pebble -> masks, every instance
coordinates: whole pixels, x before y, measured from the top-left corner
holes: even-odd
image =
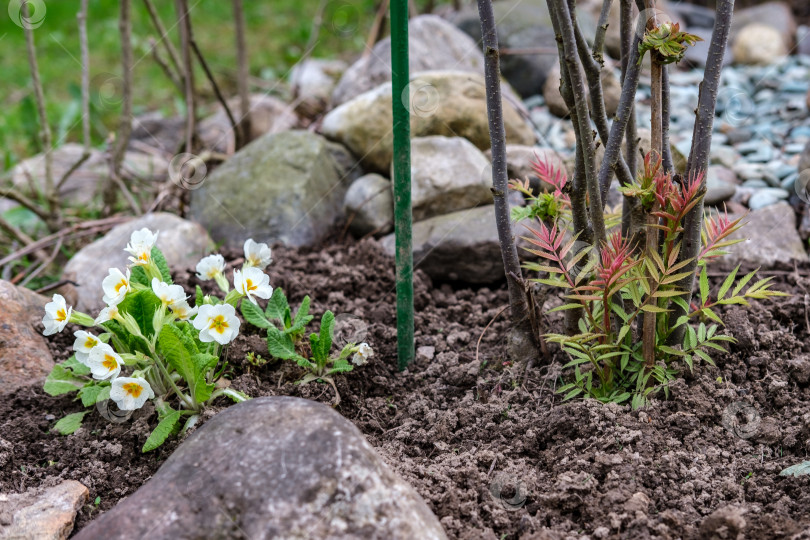
[[[743,182],[742,186],[749,188],[765,188],[769,187],[768,183],[760,179],[753,178],[747,180]]]
[[[795,172],[783,179],[781,183],[781,187],[786,190],[790,191],[794,189],[796,181],[799,177],[799,172]]]
[[[708,205],[716,205],[732,198],[735,193],[737,188],[736,185],[719,180],[712,181],[710,177],[707,181],[707,190],[704,201]]]
[[[796,167],[783,162],[773,162],[768,165],[769,170],[771,170],[776,177],[782,180],[796,172]]]
[[[751,197],[748,202],[748,205],[753,211],[776,203],[789,197],[789,192],[780,188],[764,188],[756,191]]]

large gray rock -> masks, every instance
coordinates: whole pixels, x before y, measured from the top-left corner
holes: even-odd
[[[310,538],[404,540],[441,540],[447,538],[438,521],[421,497],[383,462],[353,424],[325,405],[293,397],[265,397],[238,404],[216,415],[184,442],[144,486],[75,535],[76,540],[149,538],[153,540],[192,538],[306,539]]]
[[[492,204],[455,212],[416,222],[413,227],[413,250],[415,267],[424,271],[433,279],[456,281],[478,284],[497,282],[505,277],[494,214],[494,208]],[[381,239],[382,247],[393,258],[395,251],[395,237],[393,233]]]
[[[179,152],[184,142],[185,120],[182,116],[173,116],[167,117],[157,110],[133,117],[129,148],[133,150],[146,147],[159,150],[169,155],[174,155]]]
[[[525,97],[541,94],[548,74],[557,61],[557,46],[547,7],[544,0],[509,0],[492,3],[497,23],[498,39],[501,48],[515,51],[501,56],[500,68],[504,77],[520,95]],[[462,10],[454,19],[455,24],[479,44],[481,40],[481,28],[479,15],[474,5]],[[519,54],[519,50],[527,51],[539,48],[551,49],[551,54]]]
[[[481,74],[484,70],[484,59],[481,47],[469,37],[450,23],[435,15],[423,15],[411,19],[409,23],[409,59],[410,73],[435,70],[450,70]],[[363,56],[344,73],[332,95],[333,105],[340,105],[361,94],[391,80],[391,50],[390,37],[377,42],[369,54]]]
[[[23,493],[0,494],[0,538],[7,540],[25,539],[52,540],[64,540],[68,538],[73,529],[75,517],[90,495],[87,487],[74,480],[67,480],[57,485],[45,488],[33,489]]]
[[[255,94],[250,96],[250,139],[254,140],[268,133],[279,133],[295,128],[298,123],[298,119],[292,108],[277,98],[264,94]],[[200,137],[205,147],[223,153],[233,153],[235,149],[235,138],[231,122],[222,106],[218,104],[216,112],[201,122],[199,128]],[[240,98],[232,98],[227,101],[229,109],[237,122],[242,118]]]
[[[104,307],[101,284],[111,267],[123,270],[129,263],[129,254],[124,251],[133,231],[147,228],[154,232],[159,232],[157,245],[163,252],[170,268],[194,268],[197,262],[214,248],[214,244],[202,226],[169,213],[150,213],[117,226],[109,231],[106,235],[81,249],[70,260],[65,267],[62,277],[78,284],[66,286],[60,291],[77,310],[94,314]]]
[[[39,326],[44,313],[44,307],[49,299],[24,288],[16,286],[5,280],[0,280],[0,303],[3,307],[0,311],[0,375],[0,395],[11,392],[21,386],[38,382],[44,379],[53,367],[54,363],[46,341],[40,333]]]
[[[804,262],[808,261],[808,256],[803,243],[796,229],[796,217],[793,209],[787,202],[779,202],[750,212],[745,219],[747,223],[742,229],[732,234],[729,238],[745,240],[728,248],[729,254],[723,258],[733,264],[745,262],[766,267],[771,267],[777,262],[788,263],[792,261]]]
[[[323,112],[331,101],[331,95],[339,79],[347,68],[346,63],[340,60],[330,60],[310,58],[295,65],[290,76],[290,84],[294,97],[302,103],[297,108],[311,115]]]
[[[735,177],[733,172],[719,166],[710,166],[707,173],[706,182],[707,191],[704,197],[704,203],[707,205],[717,205],[731,199],[736,194],[736,184],[728,181],[729,177]]]
[[[60,196],[65,204],[87,206],[93,202],[104,187],[109,174],[109,165],[104,152],[91,148],[90,156],[63,184],[60,189]],[[157,156],[133,151],[126,151],[123,166],[124,172],[142,182],[148,183],[165,179],[169,162]],[[40,191],[45,189],[45,156],[41,154],[25,160],[14,167],[11,174],[12,184],[26,193],[32,182]],[[84,150],[82,144],[68,143],[52,150],[52,172],[54,183],[58,183],[62,176],[80,160]]]
[[[734,43],[737,36],[746,26],[753,24],[763,24],[773,28],[779,32],[780,40],[784,45],[785,50],[789,50],[794,46],[798,27],[793,11],[788,3],[781,1],[772,1],[735,10],[729,37],[729,43]],[[767,47],[771,44],[762,44]]]
[[[486,97],[483,75],[459,71],[432,71],[413,74],[411,78],[411,136],[418,137],[433,135],[455,136],[467,138],[482,151],[491,147],[487,120]],[[343,144],[359,157],[369,171],[388,174],[393,155],[392,110],[392,83],[386,83],[345,103],[328,113],[324,119],[321,130],[324,135]],[[507,142],[518,144],[533,144],[536,137],[510,100],[503,100],[504,120]]]
[[[393,199],[391,181],[375,173],[371,173],[360,178],[353,182],[346,194],[344,201],[344,209],[351,232],[358,237],[370,234],[384,234],[390,232],[393,228]]]
[[[455,137],[432,136],[413,139],[411,160],[412,208],[414,220],[419,220],[492,202],[490,163],[482,153],[466,139]]]
[[[753,23],[744,27],[734,36],[731,48],[735,62],[748,65],[770,65],[785,57],[788,53],[788,47],[784,44],[782,32],[769,25],[760,23]]]
[[[279,241],[292,246],[312,245],[322,239],[342,215],[342,204],[348,184],[342,177],[343,172],[336,162],[326,140],[316,134],[303,131],[294,131],[264,136],[252,142],[211,173],[199,189],[192,192],[190,210],[194,219],[204,225],[215,240],[231,247],[242,246],[246,238],[269,243]]]

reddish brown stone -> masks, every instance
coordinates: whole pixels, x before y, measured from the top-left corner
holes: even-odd
[[[46,342],[38,326],[44,314],[44,307],[49,299],[24,288],[17,287],[7,281],[0,280],[0,355],[0,395],[7,393],[21,386],[43,380],[53,367],[54,363]]]

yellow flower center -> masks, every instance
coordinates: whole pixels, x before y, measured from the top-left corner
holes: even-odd
[[[122,279],[115,287],[115,292],[117,293],[119,292],[121,288],[126,288],[127,286],[127,281]]]
[[[143,388],[139,383],[129,382],[131,383],[126,383],[122,385],[123,390],[132,397],[137,398],[139,397],[143,390]]]
[[[247,292],[252,291],[258,289],[258,286],[253,284],[252,280],[248,279],[247,278],[245,286]]]
[[[251,266],[259,267],[261,261],[259,257],[254,255],[255,256],[252,256],[248,257],[248,261]]]
[[[223,315],[219,315],[211,319],[209,329],[214,330],[221,334],[225,333],[224,332],[229,326]]]
[[[87,336],[86,341],[84,346],[89,349],[94,347],[98,344],[98,340],[91,336]]]
[[[104,367],[111,371],[118,367],[118,363],[116,359],[112,356],[108,354],[105,354],[105,358],[102,364]]]
[[[56,313],[56,320],[60,322],[64,322],[67,318],[67,314],[65,309],[58,309]]]

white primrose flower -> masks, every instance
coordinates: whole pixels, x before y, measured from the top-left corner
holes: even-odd
[[[110,345],[105,343],[100,343],[91,350],[88,356],[87,364],[94,378],[98,380],[115,379],[120,372],[123,361]]]
[[[264,243],[258,243],[251,239],[247,239],[244,245],[244,250],[246,263],[245,267],[255,267],[263,270],[267,266],[271,263],[272,259],[271,254],[271,249]]]
[[[102,288],[104,293],[103,300],[107,305],[115,305],[119,304],[130,290],[130,269],[126,268],[126,275],[116,268],[111,268],[108,275],[102,280]]]
[[[151,251],[155,244],[159,233],[153,233],[146,227],[132,233],[130,241],[125,250],[133,256],[128,259],[135,265],[145,266],[151,262]]]
[[[44,327],[43,335],[48,336],[62,331],[69,321],[72,311],[72,307],[67,306],[64,297],[58,294],[54,294],[51,302],[45,305],[45,314],[42,320]]]
[[[252,303],[257,304],[253,296],[264,299],[269,299],[272,295],[273,289],[269,284],[269,276],[265,274],[262,270],[256,267],[245,267],[242,271],[238,270],[234,270],[234,288],[240,293],[248,298]]]
[[[112,383],[110,390],[110,397],[117,405],[119,409],[131,411],[141,408],[147,400],[155,397],[154,392],[149,384],[145,379],[138,377],[117,377]]]
[[[179,320],[186,321],[192,316],[197,313],[197,308],[191,308],[187,301],[184,301],[176,303],[170,306],[172,312]]]
[[[368,358],[370,358],[374,353],[373,349],[366,343],[361,343],[357,348],[357,350],[352,358],[352,363],[358,366],[364,365],[368,362]]]
[[[112,320],[120,320],[121,318],[119,310],[117,305],[109,305],[102,309],[99,314],[94,321],[94,324],[99,325],[105,322]]]
[[[236,316],[235,308],[229,304],[209,305],[207,304],[200,307],[196,317],[193,322],[193,326],[200,331],[200,340],[207,343],[215,341],[223,346],[233,340],[238,334],[240,325],[240,321]]]
[[[225,267],[225,261],[223,256],[219,254],[213,254],[205,257],[199,261],[196,267],[197,277],[202,280],[211,280],[224,273]]]
[[[172,306],[186,301],[187,297],[183,288],[179,285],[170,285],[160,281],[156,278],[153,278],[151,284],[154,294],[160,299],[164,306]]]
[[[73,345],[76,360],[85,365],[88,365],[89,352],[101,342],[97,337],[90,333],[82,330],[79,330],[74,332],[76,339]]]

